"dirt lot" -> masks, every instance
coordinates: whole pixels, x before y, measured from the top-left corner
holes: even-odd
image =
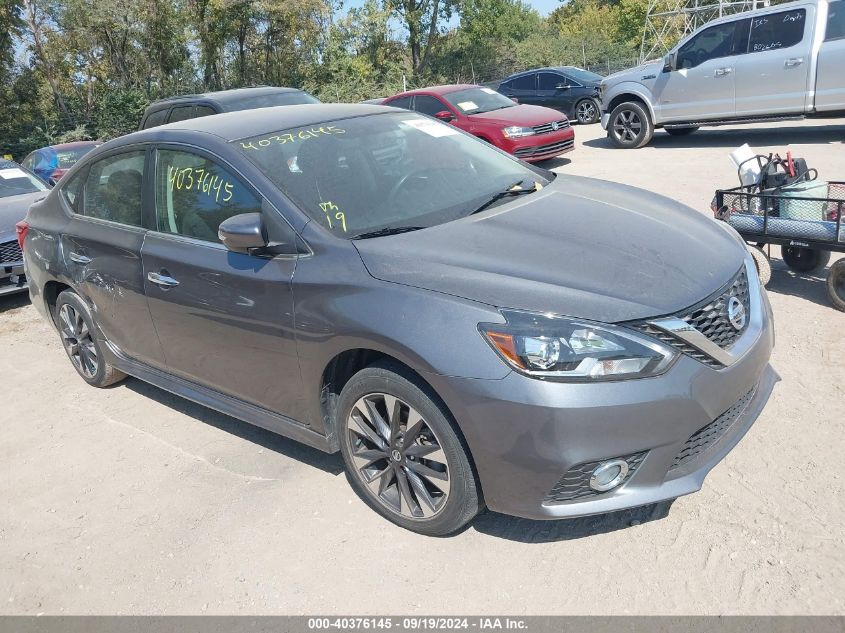
[[[777,261],[769,292],[776,316],[777,348],[772,362],[783,378],[763,415],[733,452],[709,476],[702,491],[669,505],[574,521],[534,522],[485,513],[461,534],[447,539],[424,538],[391,526],[357,499],[341,473],[341,460],[298,445],[183,400],[132,379],[106,391],[89,388],[76,376],[55,335],[24,298],[0,298],[0,373],[5,379],[0,446],[0,614],[370,613],[541,614],[726,613],[845,614],[845,477],[841,466],[845,431],[845,315],[829,307],[821,277],[798,278]],[[637,151],[609,150],[599,125],[577,129],[577,150],[554,169],[629,183],[668,195],[707,213],[714,187],[736,181],[727,153],[745,141],[760,151],[793,149],[828,179],[845,179],[845,125],[840,121],[702,131],[681,139],[659,132],[650,147]]]

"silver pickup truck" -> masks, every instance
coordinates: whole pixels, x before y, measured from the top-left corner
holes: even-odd
[[[639,148],[649,143],[656,127],[675,135],[689,134],[701,126],[788,120],[814,116],[845,116],[845,0],[808,0],[772,6],[715,20],[686,37],[662,59],[608,76],[601,82],[602,123],[612,144],[621,148]]]

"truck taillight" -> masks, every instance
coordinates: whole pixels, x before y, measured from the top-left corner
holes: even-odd
[[[23,253],[24,244],[29,228],[29,224],[25,219],[15,224],[16,230],[17,240],[21,250]]]

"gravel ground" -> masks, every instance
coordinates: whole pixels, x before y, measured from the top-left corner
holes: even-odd
[[[845,614],[845,515],[841,461],[845,428],[845,315],[829,307],[821,276],[799,277],[775,260],[770,295],[776,318],[777,348],[772,362],[783,378],[762,416],[734,451],[710,475],[701,492],[661,506],[578,520],[539,523],[485,512],[464,532],[447,539],[425,538],[400,529],[379,518],[354,495],[341,472],[341,461],[195,405],[133,379],[107,390],[90,389],[75,374],[54,333],[23,297],[0,297],[0,375],[5,377],[0,460],[0,608],[2,614],[384,613],[523,614]],[[746,141],[759,151],[790,149],[818,169],[823,179],[845,179],[845,125],[829,121],[702,131],[680,139],[658,132],[652,145],[639,151],[610,150],[598,125],[577,128],[577,150],[549,166],[561,171],[629,183],[676,198],[707,214],[714,188],[736,182],[728,151]]]

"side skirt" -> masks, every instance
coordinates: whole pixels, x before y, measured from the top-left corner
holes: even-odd
[[[184,379],[171,375],[128,358],[110,343],[101,339],[110,357],[108,362],[125,373],[169,392],[230,416],[302,443],[327,453],[336,453],[340,448],[322,435],[287,417]]]

